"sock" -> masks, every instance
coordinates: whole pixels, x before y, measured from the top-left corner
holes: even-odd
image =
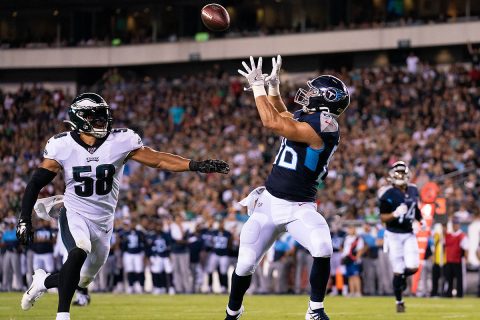
[[[237,275],[235,270],[232,275],[232,283],[231,290],[229,298],[228,307],[231,311],[238,311],[241,307],[243,302],[243,298],[251,283],[252,275],[242,276]]]
[[[153,287],[156,288],[160,288],[160,274],[158,273],[152,273],[152,279]]]
[[[56,320],[70,320],[70,313],[68,312],[58,312],[56,318]]]
[[[80,271],[87,257],[87,253],[83,250],[78,248],[74,248],[69,252],[67,260],[61,269],[59,274],[58,293],[59,300],[58,309],[58,313],[69,313],[71,301],[79,282],[80,278]]]
[[[228,278],[227,274],[219,274],[219,278],[221,287],[223,287],[227,288],[228,284]]]
[[[330,257],[314,257],[314,259],[310,275],[311,294],[310,299],[313,302],[323,302],[325,295],[328,282],[330,275]]]
[[[127,273],[127,275],[128,283],[130,287],[133,286],[136,281],[136,273],[132,272],[131,272]]]
[[[408,268],[404,270],[404,275],[407,277],[413,275],[417,272],[418,269],[408,269]]]
[[[394,292],[396,299],[397,302],[401,302],[402,300],[402,293],[403,279],[403,275],[395,274],[394,275],[393,282],[393,286]]]
[[[208,284],[211,289],[213,282],[213,275],[214,274],[210,273],[208,275]]]
[[[315,310],[319,309],[323,309],[324,307],[324,303],[322,302],[318,302],[310,301],[309,303],[310,309]]]
[[[59,281],[59,273],[57,272],[58,273],[51,274],[45,278],[44,282],[44,286],[48,289],[54,288],[58,287]]]
[[[142,273],[137,273],[137,280],[139,281],[142,288],[144,287],[145,277],[145,276],[144,272],[140,272]]]
[[[165,276],[165,284],[167,288],[169,288],[174,287],[173,280],[173,273],[166,273]]]
[[[82,294],[87,295],[88,295],[88,288],[84,288],[77,286],[77,291]]]

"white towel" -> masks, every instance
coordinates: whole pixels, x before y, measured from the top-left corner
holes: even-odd
[[[264,185],[255,189],[245,198],[239,202],[239,204],[245,207],[247,207],[247,212],[249,216],[252,214],[255,207],[257,201],[265,189],[266,189]]]
[[[38,199],[34,206],[34,210],[39,218],[43,219],[44,220],[50,221],[50,220],[58,218],[58,210],[52,210],[56,205],[64,203],[63,202],[63,195],[57,195],[50,197],[46,198]]]

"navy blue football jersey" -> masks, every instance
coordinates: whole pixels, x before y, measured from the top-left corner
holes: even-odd
[[[226,231],[221,231],[217,230],[212,232],[212,239],[213,249],[214,253],[218,255],[219,256],[223,256],[228,255],[229,251],[229,244],[231,241],[232,235],[230,232]]]
[[[388,214],[393,212],[400,205],[404,203],[408,209],[407,213],[397,218],[386,223],[386,229],[391,232],[398,233],[408,233],[413,232],[412,224],[415,219],[420,221],[422,218],[421,213],[418,207],[419,192],[416,186],[412,184],[409,184],[405,193],[401,189],[391,186],[382,188],[379,192],[379,204],[380,214]]]
[[[340,252],[342,249],[345,239],[347,235],[346,232],[342,231],[343,230],[339,230],[336,232],[331,232],[332,245],[334,253],[335,252]]]
[[[200,235],[203,241],[203,246],[205,250],[205,251],[210,252],[212,249],[213,244],[212,243],[212,232],[210,229],[206,228],[205,228],[200,231]]]
[[[269,193],[276,197],[290,201],[303,202],[311,202],[315,201],[318,183],[319,179],[324,180],[328,172],[328,166],[331,159],[338,146],[340,139],[339,129],[337,121],[331,116],[324,112],[306,113],[300,110],[294,113],[294,119],[298,121],[308,123],[322,139],[324,144],[322,148],[318,149],[313,149],[307,144],[288,140],[282,137],[280,149],[275,159],[272,170],[267,179],[265,186]]]
[[[172,242],[172,239],[169,233],[161,232],[162,233],[148,235],[146,240],[147,244],[147,255],[152,256],[169,257],[170,253],[170,246]]]
[[[122,239],[121,248],[123,252],[125,252],[133,254],[139,253],[144,251],[145,245],[144,240],[145,242],[144,234],[140,231],[136,230],[133,230],[129,231],[124,231],[122,234]]]
[[[53,253],[54,249],[53,241],[54,237],[54,233],[52,229],[48,227],[42,227],[40,228],[35,230],[34,235],[34,242],[31,247],[32,251],[38,254]]]

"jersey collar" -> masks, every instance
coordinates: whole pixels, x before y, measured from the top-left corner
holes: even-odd
[[[81,146],[91,154],[95,153],[95,152],[107,139],[110,133],[110,132],[103,138],[96,138],[95,142],[93,145],[89,145],[84,142],[80,137],[79,133],[76,131],[72,131],[71,133],[71,137]]]

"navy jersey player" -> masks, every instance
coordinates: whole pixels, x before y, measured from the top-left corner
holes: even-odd
[[[218,269],[219,273],[219,280],[221,288],[221,293],[225,293],[228,285],[228,278],[227,274],[230,263],[230,258],[229,254],[232,242],[232,234],[224,228],[224,222],[220,220],[218,228],[211,233],[212,237],[212,245],[213,253],[210,257],[208,265],[208,273],[211,274]]]
[[[257,188],[241,203],[249,208],[250,217],[241,230],[239,256],[235,271],[232,276],[232,288],[226,312],[226,319],[239,319],[244,309],[242,305],[244,295],[250,284],[252,274],[265,253],[282,232],[288,232],[293,238],[310,252],[314,259],[310,275],[311,293],[310,300],[305,319],[329,320],[324,310],[323,302],[330,273],[330,258],[333,252],[329,228],[323,216],[318,213],[315,201],[319,179],[324,179],[328,172],[328,165],[338,145],[340,138],[339,128],[336,118],[348,107],[350,99],[348,91],[343,82],[337,78],[329,75],[320,76],[307,82],[308,89],[299,89],[294,100],[303,107],[293,114],[288,112],[279,94],[279,75],[282,57],[272,58],[273,70],[266,79],[262,72],[262,58],[258,59],[258,64],[250,57],[251,66],[243,62],[246,71],[238,70],[247,80],[254,95],[256,104],[263,126],[281,137],[281,144],[265,187]],[[264,84],[268,83],[268,97]]]
[[[422,217],[418,206],[419,194],[417,187],[409,182],[409,167],[402,161],[398,161],[391,166],[387,179],[391,184],[380,189],[378,193],[381,219],[386,225],[384,247],[388,253],[394,274],[393,281],[393,286],[397,304],[396,306],[397,312],[405,312],[405,306],[402,300],[402,293],[406,288],[406,278],[411,275],[417,272],[419,265],[419,250],[416,236],[414,235],[412,225],[414,220],[422,221]]]
[[[147,254],[149,258],[150,268],[152,275],[153,288],[152,293],[155,294],[159,294],[166,293],[168,287],[168,293],[172,295],[175,294],[172,278],[173,270],[170,254],[170,247],[172,242],[172,238],[168,232],[164,232],[163,222],[159,221],[156,225],[156,232],[147,236]]]
[[[143,291],[143,287],[142,274],[144,270],[145,236],[145,235],[142,231],[136,230],[136,223],[131,222],[129,230],[123,232],[121,236],[121,249],[123,253],[123,266],[124,270],[127,275],[128,285],[126,292],[131,293],[135,292],[140,293]]]
[[[50,225],[50,222],[45,220],[40,220],[38,223],[38,227],[35,231],[34,236],[34,241],[31,248],[33,252],[33,270],[43,269],[47,272],[54,272],[54,259],[53,254],[54,250],[54,246],[56,239],[54,232]]]

